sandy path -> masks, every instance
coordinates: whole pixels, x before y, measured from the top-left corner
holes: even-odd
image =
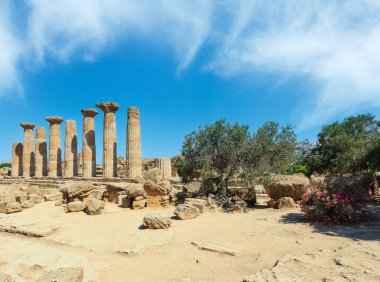
[[[104,214],[96,216],[88,216],[83,213],[64,213],[62,207],[55,207],[53,203],[47,202],[18,214],[0,215],[0,224],[7,222],[55,222],[61,227],[46,238],[34,238],[16,234],[0,233],[0,271],[17,275],[20,281],[32,281],[43,272],[63,267],[78,266],[84,267],[86,281],[182,281],[241,281],[245,276],[265,268],[271,270],[277,261],[286,254],[298,255],[321,250],[338,250],[354,246],[358,252],[368,248],[380,251],[378,237],[369,240],[359,240],[351,236],[333,236],[317,232],[314,227],[298,221],[300,215],[297,210],[252,209],[247,214],[206,213],[195,219],[183,221],[174,220],[171,228],[167,230],[143,230],[139,229],[143,216],[151,210],[133,210],[121,209],[108,203]],[[232,256],[200,250],[190,243],[194,241],[228,243],[242,246],[242,251],[236,256]],[[139,254],[133,255],[117,254],[121,250],[135,250]],[[362,225],[361,232],[369,231],[378,227],[375,223],[368,227]],[[164,213],[172,214],[173,208],[159,210]]]

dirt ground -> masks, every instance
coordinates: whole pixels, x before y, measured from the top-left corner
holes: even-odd
[[[301,213],[296,209],[277,210],[265,208],[264,203],[267,199],[259,198],[260,205],[246,213],[205,213],[195,219],[183,220],[173,220],[171,228],[164,230],[151,230],[140,227],[145,214],[152,211],[148,209],[138,210],[122,209],[113,204],[107,204],[103,214],[92,216],[81,213],[65,213],[62,207],[56,207],[53,202],[44,202],[22,212],[7,215],[0,213],[0,225],[11,229],[54,230],[45,237],[33,237],[14,233],[0,232],[0,272],[11,275],[17,281],[34,281],[44,273],[61,268],[82,267],[84,271],[84,281],[241,281],[245,278],[249,281],[380,281],[380,222],[378,217],[371,222],[356,226],[330,227],[311,225],[303,221]],[[191,242],[212,242],[218,244],[232,244],[241,250],[234,256],[199,249]],[[172,217],[174,208],[155,210]]]

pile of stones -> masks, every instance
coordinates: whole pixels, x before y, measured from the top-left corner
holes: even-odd
[[[0,187],[0,213],[13,213],[22,211],[24,209],[30,208],[39,203],[46,201],[54,201],[62,199],[62,193],[59,192],[58,187],[41,188],[37,185],[32,185],[21,183],[16,183]]]

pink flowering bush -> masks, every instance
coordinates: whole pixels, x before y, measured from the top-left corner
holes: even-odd
[[[349,191],[335,191],[331,189],[321,191],[313,192],[304,195],[301,204],[301,208],[304,213],[305,218],[328,225],[344,223],[355,223],[364,218],[364,214],[362,208],[364,201],[362,193]]]

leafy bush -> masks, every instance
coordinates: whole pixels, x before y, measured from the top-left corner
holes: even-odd
[[[301,209],[305,214],[305,218],[328,225],[344,223],[354,223],[362,220],[365,216],[362,209],[363,203],[363,195],[359,192],[351,193],[347,191],[335,191],[332,189],[327,189],[322,191],[313,192],[305,194],[301,202]]]
[[[0,168],[9,167],[11,167],[11,163],[2,163],[1,165],[0,163]]]

